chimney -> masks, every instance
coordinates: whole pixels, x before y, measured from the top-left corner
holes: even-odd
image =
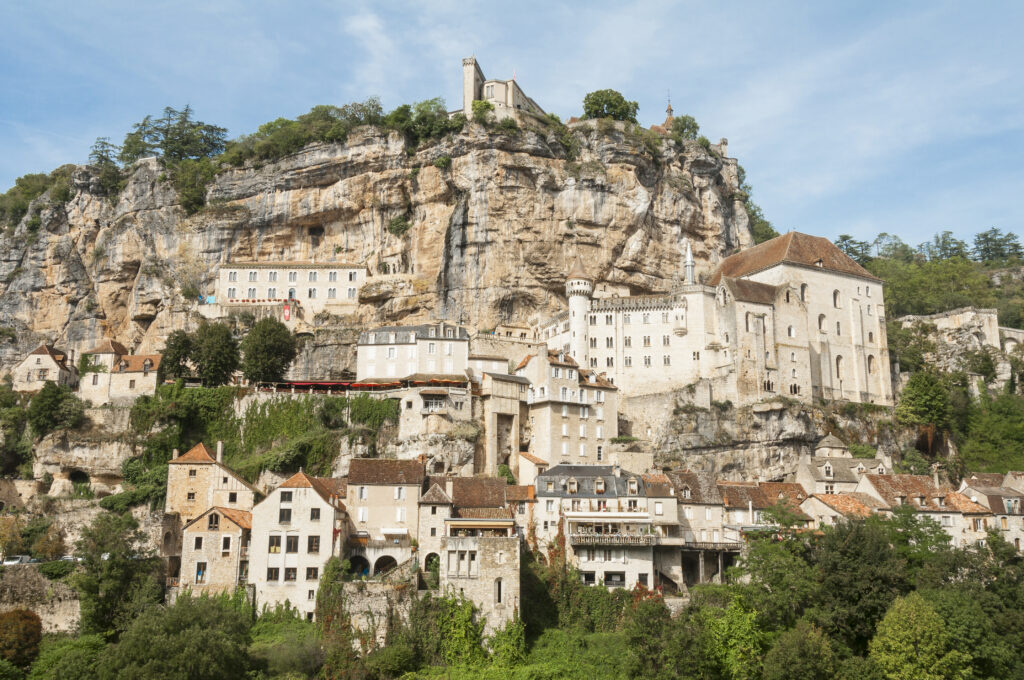
[[[453,480],[450,476],[445,479],[445,491],[449,498],[453,498]]]
[[[172,459],[176,459],[180,456],[180,452],[178,448],[174,448],[172,452]]]
[[[932,466],[932,473],[933,483],[937,489],[940,485],[939,480],[939,467],[937,463]]]
[[[218,439],[216,446],[216,461],[219,463],[223,463],[223,442]]]
[[[616,462],[613,469],[613,472],[616,477],[621,477],[621,469],[618,464],[617,462]]]

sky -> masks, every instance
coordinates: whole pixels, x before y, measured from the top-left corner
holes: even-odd
[[[461,97],[461,58],[474,54],[488,78],[512,77],[544,109],[565,118],[580,114],[585,93],[610,87],[639,102],[639,121],[646,126],[663,121],[668,94],[676,114],[693,114],[710,140],[729,139],[729,153],[744,167],[756,201],[779,231],[798,230],[832,238],[845,233],[866,241],[885,231],[915,245],[946,229],[965,239],[991,226],[1024,235],[1024,203],[1016,195],[1024,189],[1024,2],[875,2],[560,2],[474,3],[467,0],[347,2],[236,0],[121,2],[98,0],[91,2],[6,2],[0,10],[0,192],[26,172],[47,172],[67,162],[84,163],[94,139],[103,135],[118,143],[134,123],[169,106],[191,105],[198,119],[226,127],[233,138],[278,117],[294,117],[319,104],[342,104],[378,95],[386,109],[440,95],[455,109]]]

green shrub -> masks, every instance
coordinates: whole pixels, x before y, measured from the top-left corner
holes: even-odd
[[[855,458],[875,458],[877,451],[876,447],[864,444],[852,443],[848,447],[852,456]]]
[[[485,125],[490,122],[491,114],[494,110],[494,106],[491,102],[484,100],[474,100],[471,105],[473,120]]]
[[[71,574],[75,569],[76,563],[69,561],[56,560],[39,564],[38,569],[45,577],[51,580],[59,580]]]
[[[520,129],[514,118],[508,117],[503,119],[496,125],[497,129],[508,134],[517,135],[520,133]]]
[[[639,441],[639,438],[629,435],[622,435],[614,437],[610,441],[613,443],[630,443],[634,442]]]
[[[451,167],[452,161],[451,157],[447,155],[442,155],[433,161],[433,165],[438,168],[443,170],[447,170]]]
[[[59,386],[52,382],[46,382],[42,390],[32,398],[28,412],[28,420],[37,436],[43,436],[56,429],[68,429],[76,427],[84,420],[84,403],[66,386]]]
[[[399,237],[403,236],[408,231],[411,226],[407,217],[403,215],[392,218],[387,225],[387,231],[392,234]]]
[[[619,91],[604,89],[588,93],[583,100],[584,119],[611,119],[636,123],[636,115],[639,107],[636,101],[627,101]]]

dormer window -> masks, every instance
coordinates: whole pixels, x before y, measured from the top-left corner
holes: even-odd
[[[578,493],[578,482],[574,479],[570,479],[568,482],[568,490],[570,494],[574,494]]]
[[[429,337],[434,338],[432,337],[436,337],[436,328],[432,327],[430,328],[429,329]]]
[[[823,473],[826,478],[833,478],[833,468],[830,463],[826,463],[823,467]]]
[[[691,490],[688,486],[684,486],[682,490],[682,495],[684,499],[690,499],[691,497]]]
[[[602,477],[595,480],[595,493],[605,493],[605,483]]]
[[[877,470],[877,474],[884,475],[885,473],[886,475],[884,466],[880,465]]]
[[[215,513],[209,516],[208,521],[208,530],[215,530],[219,529],[219,515]]]
[[[628,482],[628,493],[631,495],[636,495],[638,492],[638,483],[636,479],[632,478]]]

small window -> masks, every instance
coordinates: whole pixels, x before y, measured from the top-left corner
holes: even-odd
[[[222,553],[226,554],[230,552],[231,544],[231,536],[224,536],[222,539]]]
[[[281,508],[279,511],[279,523],[285,524],[290,523],[291,517],[291,508]]]
[[[835,308],[841,308],[841,299],[839,290],[834,290],[833,295],[833,304]]]
[[[319,521],[320,517],[320,508],[312,508],[310,511],[310,521]]]
[[[270,535],[269,538],[269,543],[268,552],[272,554],[280,553],[281,549],[282,537],[279,535]]]
[[[286,537],[286,553],[298,553],[298,536],[294,535],[290,535]]]
[[[294,582],[297,578],[297,568],[293,567],[286,567],[284,571],[284,581],[288,582],[290,581]]]
[[[267,581],[278,581],[280,572],[279,568],[273,567],[267,568]]]
[[[194,540],[194,549],[197,550],[201,550],[203,545],[203,539],[201,536],[197,536]]]
[[[320,536],[313,535],[315,536],[308,536],[307,541],[307,552],[313,554],[319,553],[320,547]]]
[[[282,491],[280,497],[280,502],[284,503],[287,502],[291,502],[293,495],[291,491]]]
[[[237,492],[229,492],[228,496],[228,500],[229,504],[233,504],[237,502]]]
[[[208,516],[208,530],[215,530],[219,529],[219,514],[214,513]]]
[[[196,477],[197,475],[197,470],[194,468],[190,468],[188,474],[189,477]]]
[[[190,501],[194,501],[196,498],[196,493],[194,492],[188,492],[187,495],[187,500]]]
[[[314,581],[318,579],[318,567],[306,567],[306,580],[310,580]]]

